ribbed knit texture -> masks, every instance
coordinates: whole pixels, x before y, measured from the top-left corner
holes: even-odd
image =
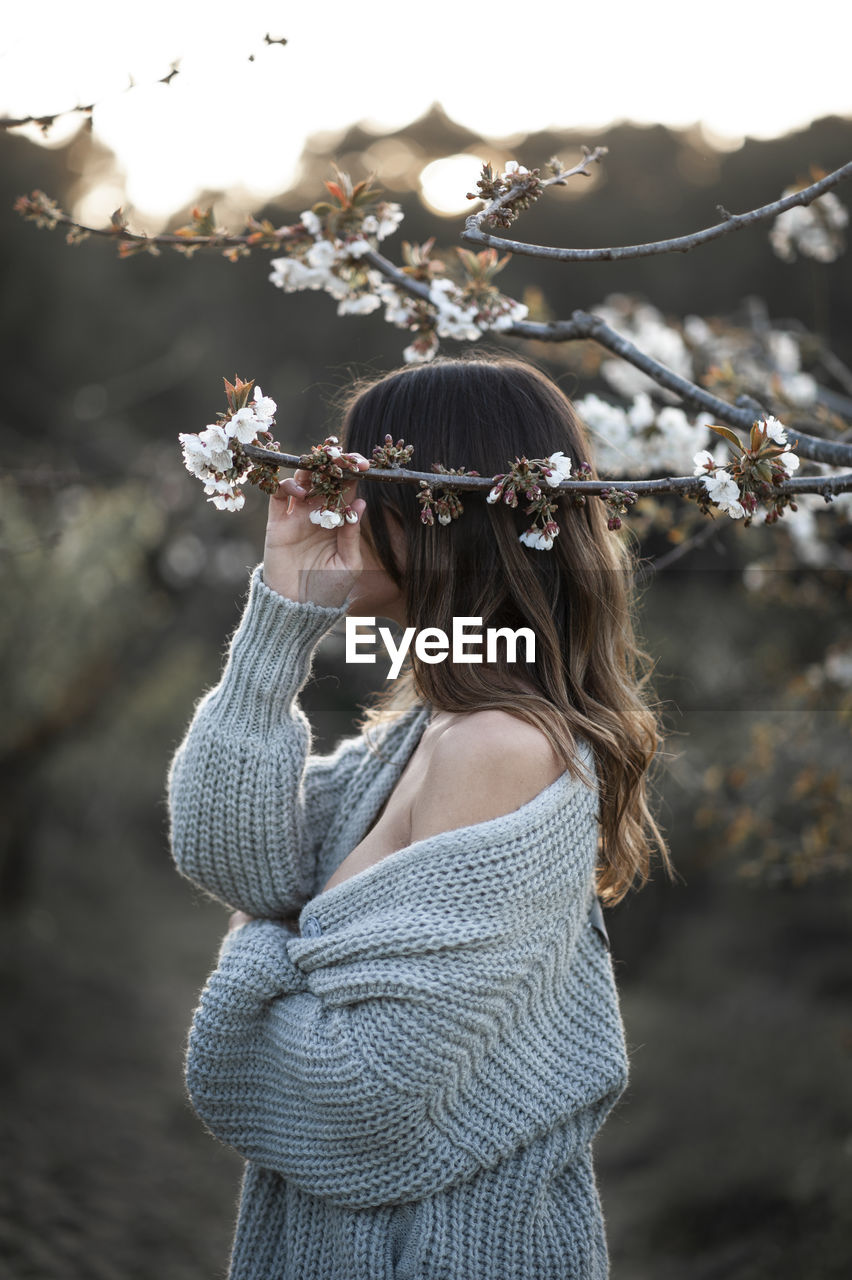
[[[311,756],[309,726],[294,700],[308,675],[312,649],[343,611],[290,602],[266,588],[256,570],[245,615],[233,640],[222,682],[201,703],[172,766],[170,785],[174,857],[181,871],[227,903],[262,917],[282,916],[300,907],[300,937],[268,917],[229,933],[192,1023],[186,1081],[194,1107],[211,1132],[248,1159],[230,1271],[234,1280],[602,1280],[608,1273],[603,1221],[592,1165],[590,1142],[627,1083],[627,1060],[609,951],[590,921],[598,831],[597,790],[565,773],[526,805],[500,818],[421,840],[321,893],[331,873],[369,830],[423,733],[430,709],[418,705],[385,728],[377,756],[359,736],[328,757]],[[595,778],[592,749],[580,743],[581,764]]]

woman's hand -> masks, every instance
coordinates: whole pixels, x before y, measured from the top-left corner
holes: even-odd
[[[264,558],[263,575],[265,584],[281,595],[298,602],[310,602],[327,607],[338,607],[345,603],[363,568],[360,541],[360,520],[366,506],[363,499],[350,499],[358,480],[355,476],[343,486],[343,495],[358,518],[356,523],[345,523],[333,529],[324,529],[310,520],[310,511],[321,506],[321,497],[307,499],[312,476],[308,470],[297,470],[292,478],[284,479],[270,499]],[[353,452],[360,471],[366,470],[371,463],[361,455]]]

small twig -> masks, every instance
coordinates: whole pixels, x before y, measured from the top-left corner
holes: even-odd
[[[608,147],[597,147],[592,150],[584,147],[584,158],[570,169],[564,170],[547,179],[539,179],[539,191],[554,185],[565,185],[565,180],[573,176],[591,176],[588,164],[598,162],[608,153]],[[514,184],[498,197],[486,204],[484,208],[466,219],[466,228],[473,222],[480,229],[482,220],[492,215],[501,208],[514,200],[519,192],[524,190],[523,181]],[[462,239],[468,238],[463,234]]]
[[[817,402],[827,408],[830,412],[847,421],[852,420],[852,398],[818,384],[817,389]],[[837,436],[837,440],[842,443],[852,438],[852,427],[847,426],[843,432]]]
[[[819,350],[817,358],[825,370],[832,375],[848,394],[852,396],[852,372],[834,352],[824,347]]]
[[[181,235],[166,233],[147,234],[130,232],[125,226],[114,225],[99,228],[80,223],[61,211],[54,215],[54,220],[57,225],[72,227],[85,232],[89,235],[109,238],[114,240],[137,242],[149,245],[172,247],[183,250],[189,247],[203,250],[253,244],[256,235],[252,232],[236,235],[225,232],[214,235]],[[297,227],[283,226],[264,234],[281,244],[304,234]]]
[[[852,175],[852,160],[845,165],[800,191],[761,207],[742,214],[728,214],[721,223],[691,234],[670,239],[642,244],[601,248],[579,249],[534,245],[492,235],[482,230],[482,221],[519,191],[519,185],[467,218],[461,239],[468,243],[497,248],[501,252],[561,261],[613,261],[651,256],[674,252],[686,252],[699,245],[716,239],[797,206],[807,206],[821,195]]]
[[[690,537],[660,556],[643,561],[643,565],[647,564],[654,572],[658,572],[662,569],[667,568],[692,550],[703,545],[719,533],[720,529],[724,527],[720,522],[706,522],[694,533]]]
[[[63,116],[79,113],[85,114],[91,117],[94,110],[102,103],[91,103],[86,105],[79,104],[52,114],[38,117],[28,116],[18,118],[0,117],[0,129],[8,130],[30,124],[37,124],[45,135],[57,120]],[[178,75],[180,58],[170,64],[170,71],[164,76],[153,82],[169,85],[174,77]],[[131,77],[129,85],[120,92],[125,93],[137,86]]]

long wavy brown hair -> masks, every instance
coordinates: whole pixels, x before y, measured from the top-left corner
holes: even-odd
[[[463,497],[464,513],[447,525],[423,526],[415,486],[361,481],[357,492],[367,501],[362,533],[405,596],[407,624],[419,630],[436,626],[451,635],[453,617],[482,618],[482,629],[530,627],[536,636],[535,662],[511,662],[503,645],[495,661],[423,663],[412,651],[399,678],[365,715],[368,729],[419,699],[440,710],[461,713],[498,708],[541,728],[573,777],[584,776],[576,755],[576,737],[584,737],[593,748],[599,788],[600,822],[597,887],[602,900],[613,904],[649,879],[652,840],[669,875],[673,870],[667,845],[647,803],[649,772],[662,741],[656,703],[650,700],[651,660],[636,640],[637,564],[625,533],[609,531],[604,503],[590,495],[581,506],[563,498],[557,507],[560,531],[550,552],[527,548],[517,536],[531,523],[521,507],[487,503],[480,492]],[[476,354],[404,368],[351,389],[343,404],[342,443],[368,456],[387,433],[414,446],[411,468],[427,472],[433,463],[476,471],[486,478],[506,471],[514,457],[543,458],[561,450],[576,463],[586,460],[598,478],[586,434],[568,399],[546,375],[520,359]],[[404,529],[404,572],[394,558],[387,516],[392,513]]]

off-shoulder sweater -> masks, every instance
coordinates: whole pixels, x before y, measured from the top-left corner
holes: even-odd
[[[322,886],[374,823],[424,730],[431,709],[420,703],[389,723],[372,747],[363,734],[343,742],[330,757],[311,754],[309,725],[295,698],[308,677],[313,649],[344,611],[286,600],[264,585],[258,569],[219,684],[201,701],[169,773],[173,853],[181,873],[228,904],[259,918],[227,934],[194,1016],[185,1073],[193,1106],[211,1132],[247,1159],[231,1263],[231,1280],[600,1280],[608,1274],[607,1248],[589,1144],[626,1085],[627,1060],[610,953],[595,923],[594,875],[599,817],[594,755],[586,742],[577,743],[586,782],[568,772],[508,815],[422,839],[322,892]],[[298,910],[299,935],[280,921]]]

